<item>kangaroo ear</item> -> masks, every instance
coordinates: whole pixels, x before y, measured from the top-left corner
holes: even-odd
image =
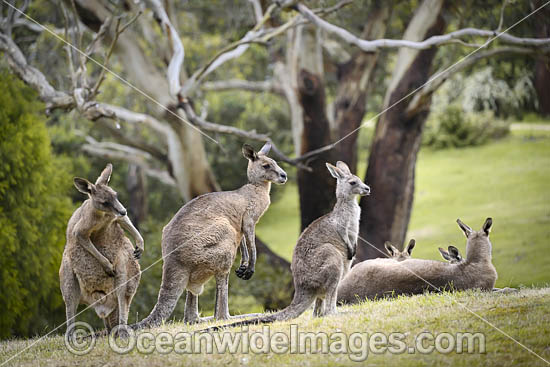
[[[107,165],[100,175],[97,179],[95,184],[98,185],[98,184],[102,184],[106,185],[109,183],[112,172],[112,169],[113,167],[111,163],[108,163]]]
[[[450,261],[451,259],[451,258],[448,252],[447,251],[440,247],[438,249],[441,254],[441,255],[445,260]]]
[[[343,172],[338,168],[327,162],[326,165],[329,171],[333,177],[337,179],[341,179],[345,176]]]
[[[449,254],[452,258],[454,258],[457,260],[462,260],[462,256],[461,256],[459,251],[456,247],[451,245],[452,246],[448,246],[448,250]]]
[[[473,230],[459,219],[457,219],[457,222],[459,226],[462,230],[466,236],[467,238],[473,231]]]
[[[345,162],[341,161],[337,161],[336,166],[338,168],[345,174],[347,175],[351,175],[351,172],[348,166]]]
[[[412,253],[412,251],[415,246],[416,242],[414,239],[413,240],[412,238],[407,246],[406,250],[410,256]]]
[[[488,217],[490,218],[487,218],[483,226],[483,230],[487,236],[488,236],[491,230],[492,226],[492,218]]]
[[[256,152],[255,152],[253,147],[247,144],[244,144],[242,148],[242,152],[245,158],[246,158],[251,161],[255,161],[258,158]]]
[[[74,177],[74,184],[78,191],[85,194],[91,194],[92,190],[93,184],[91,183],[87,180],[83,178],[76,177],[75,179]]]
[[[266,142],[263,147],[262,147],[258,153],[258,154],[267,155],[271,149],[272,145],[270,142]]]
[[[395,247],[388,241],[387,240],[384,244],[386,250],[389,254],[390,256],[394,256],[394,249]]]

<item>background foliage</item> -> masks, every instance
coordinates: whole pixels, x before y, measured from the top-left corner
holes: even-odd
[[[67,159],[53,155],[43,113],[43,106],[37,102],[36,94],[4,69],[0,69],[0,190],[0,286],[0,337],[4,338],[13,335],[30,335],[40,332],[49,325],[53,325],[63,320],[64,306],[59,293],[58,271],[64,243],[64,228],[73,208],[69,197],[71,178],[67,169]]]

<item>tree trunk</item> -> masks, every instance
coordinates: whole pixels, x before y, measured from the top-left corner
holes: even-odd
[[[301,217],[301,229],[305,229],[312,221],[329,212],[335,203],[335,191],[336,183],[327,170],[325,163],[334,161],[332,151],[327,151],[317,156],[309,165],[314,171],[298,170],[298,181]],[[324,84],[319,76],[302,69],[299,76],[299,97],[304,113],[301,149],[302,154],[315,149],[323,147],[331,142],[330,126],[325,113],[325,99]]]
[[[126,187],[129,194],[128,207],[128,214],[135,227],[139,230],[140,225],[146,217],[148,209],[147,204],[147,193],[144,173],[142,168],[134,164],[129,164],[126,180]]]
[[[340,66],[339,86],[335,103],[333,125],[329,120],[326,112],[327,108],[324,87],[322,61],[320,53],[320,42],[318,33],[314,37],[308,29],[303,29],[300,40],[300,72],[297,76],[298,94],[303,118],[299,131],[300,141],[295,142],[300,154],[319,148],[347,134],[360,126],[366,110],[367,87],[376,64],[378,53],[359,52],[347,62]],[[302,231],[314,220],[332,210],[335,200],[334,194],[336,182],[327,172],[325,162],[330,162],[334,164],[336,160],[342,160],[349,164],[352,171],[356,171],[356,146],[357,134],[351,134],[344,144],[337,145],[333,150],[320,155],[310,165],[314,172],[298,171],[301,217],[301,225]],[[386,2],[371,11],[361,38],[373,39],[383,37],[385,33],[389,14],[389,7]]]
[[[345,136],[359,127],[366,112],[366,103],[368,88],[378,57],[378,52],[367,53],[363,52],[358,52],[346,63],[339,67],[339,85],[334,104],[334,134],[335,140]],[[361,38],[369,40],[383,38],[386,31],[390,10],[388,1],[381,4],[375,4],[375,8],[370,11]],[[339,160],[345,161],[354,173],[357,169],[357,140],[359,131],[346,138],[345,143],[337,145],[335,154]]]
[[[365,182],[370,185],[372,192],[371,196],[362,198],[361,202],[362,212],[360,235],[371,243],[373,247],[359,240],[356,262],[371,258],[385,256],[383,245],[385,240],[399,245],[403,243],[410,217],[414,192],[414,179],[416,159],[420,145],[422,130],[429,111],[425,110],[412,116],[407,116],[405,112],[410,98],[393,107],[381,116],[378,122],[368,164]],[[400,49],[390,86],[386,94],[384,106],[387,108],[427,81],[430,75],[431,64],[438,48],[432,48],[427,50]],[[425,0],[415,13],[404,35],[404,39],[413,40],[421,40],[444,31],[445,23],[442,15],[443,9],[443,0]]]
[[[542,116],[550,116],[550,58],[543,56],[538,56],[535,66],[534,85],[537,94],[539,105],[539,110]],[[534,21],[537,38],[546,38],[550,37],[550,25],[548,21],[550,18],[550,7],[545,7],[535,14]],[[535,7],[543,6],[543,1],[540,0],[535,2]]]
[[[325,112],[326,105],[323,78],[323,63],[320,31],[311,25],[301,25],[289,33],[286,61],[286,80],[291,82],[291,88],[286,87],[285,94],[290,105],[293,129],[293,138],[297,156],[316,149],[331,143],[330,125]],[[300,201],[301,223],[302,230],[308,226],[312,221],[331,210],[334,203],[335,182],[329,175],[324,163],[332,160],[330,151],[314,157],[309,164],[313,171],[298,170],[297,177]],[[283,73],[279,69],[277,78],[282,79]],[[300,111],[301,115],[297,116]]]

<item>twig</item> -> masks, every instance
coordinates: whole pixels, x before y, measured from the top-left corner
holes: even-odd
[[[140,10],[134,17],[127,23],[121,28],[120,27],[121,21],[121,17],[116,17],[115,33],[103,63],[105,65],[107,65],[114,50],[116,44],[120,35],[132,24],[133,24],[142,13]],[[105,68],[101,68],[100,74],[98,79],[92,90],[90,95],[90,99],[94,98],[97,94],[100,87],[105,78],[105,74],[106,70]]]

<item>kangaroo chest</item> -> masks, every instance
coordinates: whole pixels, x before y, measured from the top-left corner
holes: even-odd
[[[348,233],[352,234],[357,237],[359,230],[360,208],[357,202],[353,201],[341,205],[336,212],[337,220],[339,224],[347,229]]]

